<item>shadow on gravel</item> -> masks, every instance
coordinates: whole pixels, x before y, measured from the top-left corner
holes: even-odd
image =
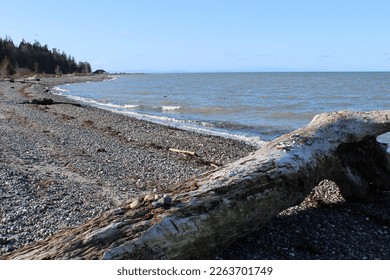
[[[321,204],[314,208],[310,208],[291,215],[279,215],[268,223],[260,230],[234,243],[217,258],[226,259],[353,259],[390,259],[390,192],[383,192],[377,201],[370,203],[347,202],[340,204],[329,205]]]

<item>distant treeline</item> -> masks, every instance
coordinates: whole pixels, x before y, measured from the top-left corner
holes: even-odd
[[[7,37],[4,39],[0,38],[0,75],[5,76],[11,76],[15,74],[19,74],[21,75],[31,73],[61,74],[80,73],[91,73],[91,65],[87,62],[78,62],[77,64],[74,58],[66,53],[54,48],[50,51],[47,45],[41,45],[37,40],[32,44],[23,39],[17,47],[15,45],[11,38]]]

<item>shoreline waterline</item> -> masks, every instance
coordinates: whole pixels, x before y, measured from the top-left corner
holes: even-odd
[[[139,119],[151,121],[160,124],[182,129],[241,140],[258,147],[271,140],[284,134],[304,126],[310,122],[314,116],[321,113],[342,110],[365,111],[386,109],[390,104],[387,97],[390,93],[390,73],[377,72],[373,73],[358,72],[348,73],[339,72],[309,73],[235,73],[157,74],[116,76],[99,86],[95,84],[81,85],[75,84],[56,87],[56,93],[87,104]],[[378,137],[381,142],[390,144],[390,133]]]
[[[60,85],[53,87],[53,94],[59,95],[84,104],[133,118],[140,120],[144,120],[169,127],[185,130],[207,135],[215,136],[242,141],[248,144],[256,147],[260,147],[269,141],[261,140],[260,136],[252,136],[246,133],[240,133],[238,130],[236,134],[230,130],[222,129],[214,126],[206,122],[202,122],[191,120],[182,120],[171,117],[163,117],[149,114],[145,114],[132,111],[132,109],[138,108],[140,105],[131,105],[127,104],[123,105],[119,105],[106,102],[100,102],[96,100],[73,95],[70,90],[64,89]],[[160,111],[173,111],[179,109],[181,106],[161,106]]]

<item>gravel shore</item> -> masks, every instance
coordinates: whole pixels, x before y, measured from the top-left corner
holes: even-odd
[[[0,255],[14,250],[29,243],[42,239],[62,229],[79,225],[105,211],[156,189],[161,193],[168,192],[172,184],[213,169],[215,165],[224,165],[248,154],[257,148],[239,141],[185,131],[131,118],[81,104],[50,92],[52,86],[65,83],[101,80],[105,77],[91,76],[87,77],[45,78],[39,81],[19,82],[0,82],[0,227]],[[286,210],[260,230],[243,239],[236,242],[219,255],[216,259],[390,259],[390,193],[382,193],[374,203],[346,202],[341,196],[336,185],[329,181],[322,181],[302,204]],[[42,105],[33,104],[32,99],[51,98],[55,104]],[[197,152],[195,157],[170,151],[170,148]]]

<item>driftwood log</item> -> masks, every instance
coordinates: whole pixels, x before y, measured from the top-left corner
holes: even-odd
[[[369,198],[379,189],[389,188],[389,158],[385,145],[377,142],[375,137],[390,131],[390,111],[353,112],[342,111],[318,115],[307,126],[277,138],[246,157],[191,180],[178,184],[172,188],[172,202],[157,208],[150,203],[141,201],[140,205],[126,204],[119,209],[112,210],[76,228],[64,230],[44,240],[24,247],[2,257],[4,259],[200,259],[211,258],[234,241],[258,229],[270,219],[286,208],[300,203],[316,184],[325,179],[334,180],[341,188],[342,193],[347,197],[361,199]]]

